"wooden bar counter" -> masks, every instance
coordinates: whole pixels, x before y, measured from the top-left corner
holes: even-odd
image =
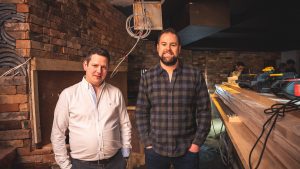
[[[248,161],[250,151],[261,132],[263,124],[271,116],[264,113],[264,110],[271,107],[274,103],[285,103],[289,100],[279,98],[271,94],[268,95],[259,93],[247,89],[239,88],[237,85],[224,84],[220,85],[216,85],[216,93],[211,95],[211,97],[213,103],[217,109],[225,125],[228,134],[239,156],[241,161],[245,168],[249,168]],[[270,135],[259,169],[277,168],[280,169],[286,168],[291,169],[300,169],[300,110],[292,112],[287,112],[284,117],[278,119],[273,130]],[[266,133],[270,130],[268,128],[252,154],[252,167],[255,167],[257,162],[263,145],[262,143],[265,139]],[[235,116],[231,114],[237,114]]]

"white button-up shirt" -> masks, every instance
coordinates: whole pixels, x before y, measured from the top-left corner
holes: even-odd
[[[131,126],[125,103],[121,91],[117,88],[105,82],[101,85],[101,90],[99,99],[97,100],[96,94],[91,84],[89,84],[83,77],[82,81],[66,89],[61,93],[54,112],[54,118],[51,136],[51,140],[56,161],[61,168],[71,168],[71,163],[66,149],[65,138],[65,133],[68,128],[69,130],[69,141],[71,150],[70,154],[72,158],[81,160],[90,161],[109,158],[116,154],[119,149],[122,148],[123,156],[125,152],[131,148]]]

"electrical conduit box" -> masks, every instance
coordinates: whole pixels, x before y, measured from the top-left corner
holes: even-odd
[[[147,21],[146,20],[144,17],[148,17],[151,23],[151,30],[163,30],[162,21],[161,2],[159,1],[148,1],[144,2],[137,2],[133,3],[134,24],[134,29],[137,30],[143,30],[148,27],[145,25]]]

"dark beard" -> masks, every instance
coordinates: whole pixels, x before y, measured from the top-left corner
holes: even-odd
[[[172,66],[176,64],[178,60],[178,58],[177,57],[173,57],[170,61],[165,61],[161,56],[160,58],[161,62],[165,65],[168,66]]]

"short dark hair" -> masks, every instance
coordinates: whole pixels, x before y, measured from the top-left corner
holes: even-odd
[[[162,35],[166,33],[171,33],[175,35],[176,35],[178,42],[179,45],[181,45],[181,41],[180,38],[175,29],[171,28],[167,28],[167,29],[162,30],[158,36],[156,43],[157,44],[158,44]]]
[[[85,62],[86,60],[88,64],[91,59],[91,57],[93,54],[97,54],[105,57],[108,59],[108,64],[110,61],[110,57],[109,52],[105,49],[98,47],[93,47],[95,48],[91,48],[88,52],[88,53],[85,58]]]

